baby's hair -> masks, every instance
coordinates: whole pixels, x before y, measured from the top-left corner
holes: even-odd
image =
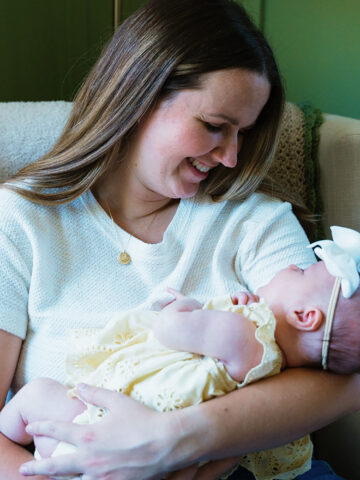
[[[328,361],[328,369],[336,373],[343,374],[360,373],[360,288],[358,288],[351,298],[347,299],[340,294],[336,310],[329,348]]]

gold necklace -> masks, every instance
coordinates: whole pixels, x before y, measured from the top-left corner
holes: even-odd
[[[131,239],[133,236],[133,234],[129,233],[129,236],[126,245],[122,250],[118,256],[118,262],[122,265],[127,265],[131,263],[132,259],[130,255],[127,250],[129,244]],[[107,201],[108,200],[104,200],[106,204],[108,213],[112,221],[113,226],[116,234],[118,237],[117,225],[114,220],[112,214],[110,207]],[[147,234],[149,232],[157,217],[159,213],[159,211],[157,211],[151,220],[146,230]]]
[[[125,248],[122,248],[122,250],[118,256],[118,262],[122,265],[127,265],[131,263],[131,257],[129,253],[127,251],[128,246],[132,237],[132,233],[129,233],[129,235]],[[113,226],[117,236],[118,236],[117,226],[113,218],[111,210],[107,200],[105,200],[108,212],[110,217],[112,221]]]

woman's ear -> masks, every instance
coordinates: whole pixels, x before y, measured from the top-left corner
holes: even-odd
[[[293,310],[287,315],[286,319],[289,324],[293,327],[299,330],[304,331],[315,331],[321,326],[323,321],[325,317],[324,313],[319,308],[315,307],[311,307],[304,310]]]

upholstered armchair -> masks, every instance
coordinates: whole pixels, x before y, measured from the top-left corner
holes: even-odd
[[[319,234],[320,230],[329,236],[329,225],[338,225],[354,228],[360,231],[360,120],[356,120],[329,114],[322,115],[309,105],[298,106],[288,103],[286,106],[281,136],[277,153],[277,159],[272,171],[274,176],[301,197],[312,211],[322,218],[313,235]],[[0,181],[4,180],[25,164],[34,160],[47,151],[59,135],[71,110],[71,102],[18,102],[0,103]],[[360,411],[339,421],[314,434],[315,446],[318,457],[328,460],[339,474],[350,480],[360,479],[360,463],[359,449],[360,441]]]

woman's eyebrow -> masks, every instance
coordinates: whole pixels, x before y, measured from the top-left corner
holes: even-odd
[[[235,119],[226,115],[222,114],[210,114],[212,113],[208,114],[212,117],[215,117],[220,118],[227,121],[233,125],[236,126],[238,126],[238,121]],[[250,129],[255,126],[256,121],[254,123],[248,126],[242,128],[242,130],[245,130]]]

